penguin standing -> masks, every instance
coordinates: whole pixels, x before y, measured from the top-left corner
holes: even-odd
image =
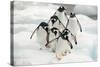
[[[49,41],[50,41],[58,37],[60,32],[58,28],[54,27],[50,29],[49,34]],[[57,43],[56,40],[51,43],[46,45],[46,47],[47,47],[51,50],[49,51],[55,52],[56,44]]]
[[[63,57],[64,56],[67,54],[71,53],[71,50],[73,47],[72,43],[69,41],[69,36],[71,36],[71,32],[67,29],[64,29],[62,33],[61,33],[59,38],[57,40],[58,42],[56,48],[56,56],[58,60],[61,60]]]
[[[63,24],[65,25],[63,26],[66,26],[68,19],[66,12],[65,13],[66,9],[62,6],[60,6],[55,13],[56,17],[57,15],[58,17]]]
[[[58,60],[61,60],[63,57],[64,56],[67,54],[71,53],[71,48],[72,50],[73,46],[69,39],[69,36],[71,36],[71,32],[67,29],[64,29],[61,33],[60,31],[60,35],[56,38],[50,41],[49,40],[49,44],[55,41],[56,42],[55,46],[56,56]]]
[[[41,22],[37,28],[35,29],[30,38],[31,39],[35,32],[37,33],[37,37],[39,42],[41,45],[40,44],[41,48],[40,48],[41,50],[43,46],[45,49],[45,45],[49,40],[48,41],[49,38],[48,33],[49,27],[48,29],[48,24],[44,22]]]
[[[74,12],[73,14],[71,11],[67,24],[66,23],[66,28],[70,30],[70,31],[73,35],[73,37],[76,45],[77,43],[76,37],[79,30],[80,30],[81,33],[82,31],[82,29],[80,24]]]
[[[50,22],[48,24],[50,29],[51,28],[56,27],[57,28],[61,31],[66,28],[65,27],[63,24],[56,15],[54,15],[50,18]]]

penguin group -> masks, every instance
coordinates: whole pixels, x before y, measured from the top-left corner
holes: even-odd
[[[40,50],[44,48],[48,48],[48,49],[56,54],[56,58],[59,60],[60,60],[65,56],[68,54],[70,54],[72,49],[73,49],[73,45],[71,40],[70,39],[71,37],[74,42],[74,44],[78,45],[77,44],[77,33],[78,31],[82,32],[82,28],[80,23],[79,22],[78,18],[77,18],[75,13],[74,12],[70,12],[69,16],[67,13],[66,15],[67,8],[66,10],[64,6],[60,6],[54,14],[55,15],[51,16],[49,20],[47,21],[49,22],[41,22],[38,26],[33,32],[30,38],[31,40],[32,38],[32,37],[34,34],[36,32],[38,40],[38,41],[41,45]]]

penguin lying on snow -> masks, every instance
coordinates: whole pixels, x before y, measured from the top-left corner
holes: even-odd
[[[59,29],[61,31],[66,28],[65,27],[63,24],[56,15],[54,15],[50,18],[50,22],[48,22],[49,28],[51,28],[55,27]]]
[[[55,41],[56,42],[55,46],[56,54],[57,59],[60,60],[64,57],[63,56],[67,54],[67,53],[71,53],[71,48],[72,50],[73,46],[69,40],[69,36],[73,35],[72,34],[68,29],[64,29],[62,33],[60,31],[60,35],[56,38],[48,42],[46,45],[51,43]]]
[[[34,30],[30,38],[31,40],[32,38],[32,37],[36,31],[37,35],[37,37],[40,44],[41,44],[41,48],[39,49],[42,49],[42,47],[45,47],[45,44],[48,43],[49,39],[48,41],[49,38],[48,33],[49,27],[48,29],[48,24],[44,22],[41,22],[38,27]]]
[[[60,32],[58,28],[54,27],[50,29],[49,34],[49,41],[50,41],[58,37]],[[56,44],[57,43],[56,40],[54,41],[52,43],[44,45],[51,50],[53,52],[55,52]]]
[[[77,43],[76,36],[79,30],[80,30],[81,33],[82,31],[82,29],[78,19],[77,18],[75,14],[76,13],[72,13],[71,11],[70,16],[66,25],[66,28],[70,30],[73,35],[73,37],[76,45]]]

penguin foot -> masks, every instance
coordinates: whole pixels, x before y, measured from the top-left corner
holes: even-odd
[[[63,58],[62,54],[58,55],[56,55],[57,59],[60,60]]]

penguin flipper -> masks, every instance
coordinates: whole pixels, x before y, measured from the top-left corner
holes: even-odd
[[[77,23],[80,29],[80,32],[82,32],[82,28],[80,23],[76,16],[75,16],[77,20]]]
[[[61,22],[59,18],[59,23],[62,24],[63,27],[66,28],[62,22]]]
[[[82,28],[81,25],[78,20],[77,20],[79,28],[80,28],[80,32],[82,32]]]
[[[70,47],[72,48],[70,49],[73,49],[73,45],[72,44],[69,40],[68,38],[67,40],[68,42]]]
[[[72,36],[76,45],[77,45],[77,41],[75,36],[71,33]]]
[[[31,40],[34,34],[38,28],[38,26],[33,32],[30,38]]]
[[[68,20],[67,14],[65,13],[64,13],[67,20]]]
[[[66,29],[69,23],[69,18],[66,25]]]
[[[57,38],[53,39],[45,44],[45,46],[46,46],[59,38],[58,36]]]

